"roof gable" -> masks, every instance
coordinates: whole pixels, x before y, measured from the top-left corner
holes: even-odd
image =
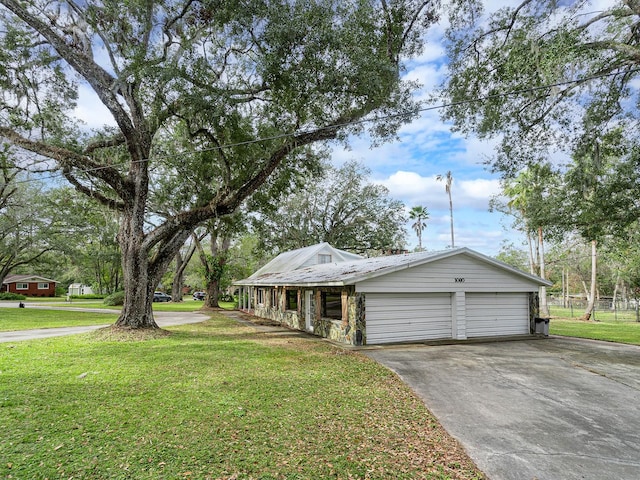
[[[364,259],[361,256],[345,251],[337,249],[326,242],[285,252],[283,252],[254,273],[248,278],[257,278],[263,275],[268,274],[287,272],[318,264],[318,255],[331,255],[331,262],[334,263]]]
[[[35,275],[9,275],[5,277],[2,283],[7,284],[19,282],[28,283],[39,282],[58,283],[57,281],[43,277]]]

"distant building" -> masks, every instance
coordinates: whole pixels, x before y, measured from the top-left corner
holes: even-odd
[[[4,280],[2,284],[2,291],[35,297],[54,297],[55,295],[57,281],[34,275],[9,275]]]
[[[71,296],[72,295],[89,295],[94,293],[92,287],[82,284],[78,283],[74,283],[69,285],[67,295]]]

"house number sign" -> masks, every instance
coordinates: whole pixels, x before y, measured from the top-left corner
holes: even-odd
[[[460,277],[456,277],[455,279],[455,283],[463,283],[465,282],[465,278]]]

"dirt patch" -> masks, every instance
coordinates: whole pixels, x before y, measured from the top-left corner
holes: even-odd
[[[90,334],[95,338],[102,341],[110,341],[137,342],[151,340],[165,337],[171,335],[171,332],[158,328],[152,328],[136,329],[125,327],[119,327],[112,325],[99,329]]]

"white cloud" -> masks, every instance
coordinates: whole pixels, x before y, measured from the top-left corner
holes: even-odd
[[[100,128],[106,125],[115,126],[115,121],[109,110],[105,107],[92,89],[86,85],[79,85],[79,95],[78,104],[74,112],[75,116],[84,122],[88,128],[95,129]]]
[[[376,183],[382,184],[388,188],[392,197],[402,200],[409,206],[418,205],[423,205],[432,210],[448,209],[449,205],[444,182],[438,181],[435,175],[425,177],[415,172],[399,170],[385,178],[376,180]],[[498,179],[480,178],[468,180],[456,180],[454,175],[452,187],[452,198],[455,206],[466,209],[488,211],[490,197],[501,192]]]

